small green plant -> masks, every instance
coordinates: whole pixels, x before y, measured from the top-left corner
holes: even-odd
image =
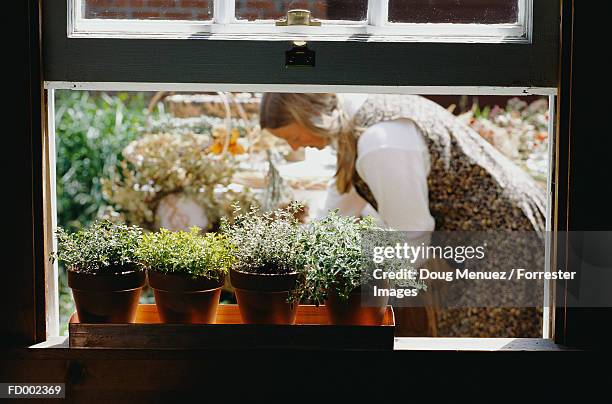
[[[305,228],[304,235],[304,244],[307,252],[308,262],[308,269],[302,294],[302,298],[308,299],[318,305],[325,301],[329,292],[334,291],[342,299],[347,300],[352,292],[361,286],[362,282],[363,269],[366,264],[367,257],[363,250],[361,239],[361,232],[377,229],[374,219],[370,217],[359,219],[354,217],[340,216],[336,210],[330,212],[325,218],[315,221]]]
[[[182,231],[174,232],[162,228],[159,232],[144,234],[138,253],[141,262],[147,269],[166,274],[184,274],[193,277],[204,277],[210,279],[223,279],[228,272],[233,262],[233,246],[225,235],[210,233],[201,236],[199,227],[192,227],[189,232]]]
[[[57,231],[58,251],[50,256],[52,260],[56,259],[64,264],[68,270],[76,272],[93,274],[123,272],[130,270],[141,270],[136,252],[142,238],[142,230],[136,226],[128,226],[122,223],[115,223],[105,220],[99,220],[94,222],[87,228],[71,233],[60,227]]]
[[[253,207],[245,213],[241,213],[240,207],[235,206],[235,220],[231,224],[227,218],[222,219],[221,229],[236,247],[233,253],[235,260],[234,269],[243,272],[262,274],[285,274],[305,271],[306,257],[302,240],[302,231],[299,221],[295,219],[295,214],[301,211],[302,205],[294,203],[285,208],[263,213],[258,207]]]

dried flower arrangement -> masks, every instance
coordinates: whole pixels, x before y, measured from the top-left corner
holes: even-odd
[[[124,160],[112,179],[102,180],[105,198],[110,202],[111,206],[106,213],[106,217],[113,217],[150,229],[158,228],[156,212],[160,202],[164,197],[174,194],[181,194],[187,196],[203,208],[208,218],[208,230],[216,229],[222,216],[232,216],[232,204],[239,203],[243,206],[251,206],[256,200],[248,188],[230,186],[237,166],[232,154],[218,155],[208,152],[212,142],[209,136],[191,133],[181,134],[146,134],[130,144],[123,151]]]
[[[246,152],[245,148],[238,142],[240,135],[240,131],[236,128],[231,129],[231,135],[228,143],[227,139],[227,129],[219,127],[213,130],[213,135],[214,141],[212,145],[207,149],[207,152],[218,155],[222,155],[225,150],[226,144],[227,142],[227,152],[234,156],[236,155],[245,154]]]

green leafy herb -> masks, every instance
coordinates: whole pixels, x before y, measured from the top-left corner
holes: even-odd
[[[348,299],[350,293],[361,286],[363,269],[367,258],[364,253],[361,243],[361,232],[376,229],[374,219],[370,217],[359,219],[352,217],[340,216],[337,210],[331,212],[324,218],[313,222],[304,231],[304,242],[308,259],[308,269],[303,290],[302,297],[310,300],[317,304],[322,304],[326,300],[328,292],[335,291],[341,299]]]
[[[105,220],[98,220],[87,228],[71,233],[61,228],[57,230],[58,251],[51,254],[51,260],[58,260],[66,265],[67,269],[75,272],[95,274],[141,270],[136,253],[142,237],[142,230],[136,226],[128,226],[122,223],[115,223]]]
[[[138,255],[142,263],[147,269],[166,274],[173,273],[190,275],[194,277],[204,277],[210,279],[221,279],[227,274],[233,262],[232,252],[233,248],[228,238],[224,235],[209,233],[204,236],[200,234],[200,228],[192,227],[189,232],[181,231],[175,233],[163,228],[158,232],[145,234],[138,250]]]
[[[236,206],[234,223],[230,223],[225,217],[222,221],[222,230],[236,247],[232,252],[235,259],[233,268],[244,272],[266,274],[284,274],[304,271],[306,261],[306,257],[302,240],[302,230],[294,215],[302,209],[301,205],[294,203],[287,208],[263,213],[257,207],[253,207],[245,213],[240,213],[240,208]]]

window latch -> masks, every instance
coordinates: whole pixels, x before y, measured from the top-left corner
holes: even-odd
[[[311,20],[311,14],[309,10],[299,9],[293,9],[288,11],[286,17],[282,19],[276,21],[276,26],[321,26],[321,22],[316,20]]]

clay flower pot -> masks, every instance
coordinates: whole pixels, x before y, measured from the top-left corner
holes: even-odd
[[[361,288],[358,288],[349,295],[349,299],[345,300],[341,298],[334,292],[329,292],[326,302],[326,306],[330,322],[330,324],[339,325],[380,326],[383,321],[388,301],[388,297],[369,297],[367,305],[362,303]],[[387,282],[377,286],[384,287],[389,287]]]
[[[216,320],[216,316],[222,287],[225,279],[216,280],[202,277],[196,278],[180,274],[164,274],[149,270],[148,275],[149,284],[154,291],[155,301],[161,321],[165,323],[213,324]]]
[[[281,274],[256,274],[239,271],[231,270],[230,275],[231,282],[234,287],[243,323],[260,324],[294,324],[296,319],[298,303],[288,304],[289,293],[295,288],[299,273]]]
[[[136,312],[142,287],[145,285],[145,271],[129,271],[112,273],[96,274],[81,273],[68,270],[68,284],[72,291],[80,323],[134,323]]]

